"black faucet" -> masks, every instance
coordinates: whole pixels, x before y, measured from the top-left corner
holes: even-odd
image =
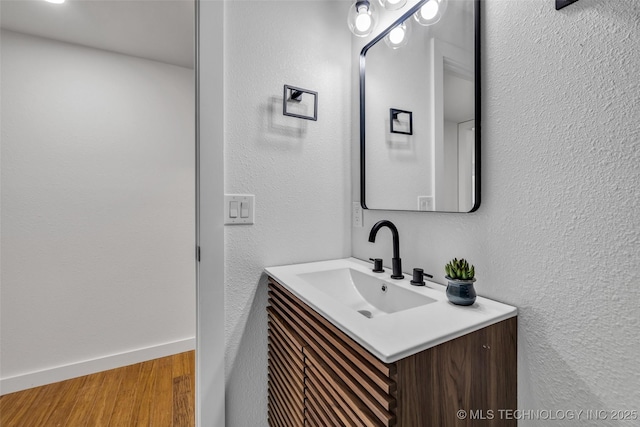
[[[399,253],[399,237],[397,229],[395,225],[391,221],[387,220],[381,220],[374,225],[371,230],[368,241],[374,243],[378,231],[383,227],[387,227],[391,230],[393,239],[393,249],[392,268],[392,272],[391,279],[402,279],[405,277],[402,273],[401,261]]]

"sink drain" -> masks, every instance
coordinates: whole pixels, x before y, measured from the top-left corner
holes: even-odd
[[[358,312],[364,316],[368,318],[372,318],[372,313],[370,311],[366,310],[359,310]]]

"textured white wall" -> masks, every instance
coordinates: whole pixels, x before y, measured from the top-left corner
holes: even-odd
[[[1,337],[3,378],[192,338],[195,332],[194,199],[194,153],[193,70],[25,35],[2,31],[2,256]]]
[[[266,336],[266,285],[262,270],[266,266],[347,257],[350,251],[349,213],[350,197],[350,140],[351,118],[350,53],[351,37],[346,24],[348,2],[235,1],[226,3],[225,10],[225,192],[230,193],[250,193],[256,195],[255,224],[250,226],[227,226],[225,234],[226,267],[225,272],[226,350],[227,377],[226,396],[226,419],[229,426],[266,426],[267,341]],[[318,122],[306,121],[281,115],[283,84],[288,84],[318,91]]]
[[[551,1],[514,1],[490,0],[483,3],[482,204],[475,214],[403,213],[364,211],[365,227],[352,230],[353,254],[359,258],[382,257],[389,263],[391,255],[390,233],[381,233],[375,245],[367,242],[367,232],[378,219],[391,219],[399,228],[404,270],[422,266],[443,283],[442,265],[453,256],[469,258],[476,266],[478,293],[519,307],[519,405],[521,409],[637,410],[640,399],[640,312],[637,305],[640,298],[640,138],[639,127],[640,3],[635,0],[582,0],[558,12]],[[581,420],[554,422],[528,421],[520,425],[628,425],[610,420],[590,421]],[[354,175],[353,196],[358,201],[357,179]],[[357,153],[351,166],[357,174]]]

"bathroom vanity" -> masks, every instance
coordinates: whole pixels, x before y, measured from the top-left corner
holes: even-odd
[[[437,426],[516,425],[515,420],[501,419],[501,410],[515,410],[517,406],[517,371],[516,366],[517,310],[513,307],[480,297],[472,307],[454,306],[446,300],[444,286],[429,282],[425,287],[411,287],[408,279],[391,281],[389,273],[372,273],[368,263],[350,258],[323,262],[269,268],[268,345],[268,417],[271,426],[391,426],[414,427]]]

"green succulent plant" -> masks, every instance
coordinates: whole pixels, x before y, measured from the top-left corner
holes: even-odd
[[[469,266],[469,263],[464,259],[457,260],[459,259],[455,258],[445,265],[445,270],[448,278],[456,280],[470,280],[474,279],[475,275],[475,270],[473,265]]]

